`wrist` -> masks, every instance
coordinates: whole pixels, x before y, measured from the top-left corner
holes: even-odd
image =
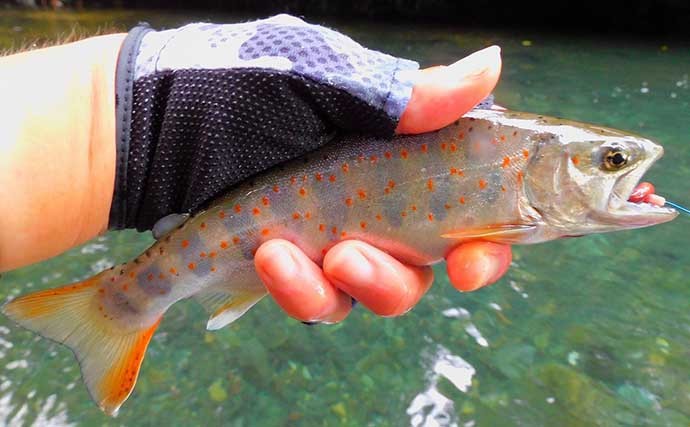
[[[95,236],[106,229],[113,188],[115,165],[115,107],[114,80],[117,57],[124,35],[116,34],[92,38],[65,45],[21,53],[0,59],[0,87],[4,95],[0,105],[6,123],[0,131],[0,265],[0,271],[9,270],[54,256]]]

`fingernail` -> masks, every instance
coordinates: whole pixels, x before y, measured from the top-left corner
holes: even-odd
[[[475,290],[486,286],[492,283],[495,279],[499,272],[500,267],[501,263],[499,258],[494,256],[485,256],[479,261],[480,265],[479,272],[475,285],[475,287],[471,290]]]
[[[468,79],[477,78],[486,73],[494,67],[496,63],[495,58],[500,56],[500,47],[494,45],[478,51],[449,66],[447,69],[456,79],[458,74],[462,75],[464,79]]]
[[[359,287],[368,285],[368,278],[372,277],[373,273],[373,267],[371,262],[368,258],[366,252],[360,248],[350,247],[337,252],[335,260],[331,260],[331,265],[336,266],[331,269],[331,278],[337,282]]]
[[[282,281],[294,274],[297,268],[296,262],[292,256],[289,249],[278,243],[276,243],[265,249],[265,256],[271,260],[269,263],[262,263],[260,270],[262,274],[262,279],[266,282],[273,284],[278,280]]]

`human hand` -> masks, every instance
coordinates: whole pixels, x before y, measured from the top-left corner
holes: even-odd
[[[329,250],[320,266],[314,263],[296,245],[284,240],[276,239],[264,243],[255,254],[256,269],[275,301],[291,316],[306,322],[337,322],[343,320],[351,310],[351,298],[355,298],[374,313],[384,316],[397,316],[410,310],[431,286],[434,274],[429,266],[406,265],[384,252],[363,242],[352,240],[341,242]],[[436,130],[454,121],[491,93],[498,79],[501,67],[499,48],[492,47],[476,53],[448,67],[438,67],[417,71],[413,92],[396,129],[396,133],[421,133]],[[486,242],[472,242],[457,246],[446,256],[447,270],[451,282],[459,291],[471,291],[495,282],[507,271],[512,258],[509,246]]]
[[[110,227],[150,228],[157,219],[171,212],[194,212],[233,185],[279,163],[317,148],[331,140],[334,133],[358,132],[386,138],[396,133],[419,133],[436,130],[456,120],[490,94],[499,77],[501,65],[499,49],[493,46],[446,67],[417,70],[417,64],[363,48],[343,35],[283,14],[271,19],[236,25],[192,24],[176,30],[145,33],[139,48],[123,48],[122,59],[134,54],[131,122],[125,127],[130,131],[129,158],[125,175],[118,169],[118,180],[126,175],[126,185],[116,184]],[[430,267],[405,265],[387,254],[361,242],[347,241],[334,246],[326,255],[321,268],[290,242],[276,239],[261,246],[255,255],[256,270],[277,302],[290,315],[304,321],[338,322],[351,310],[351,295],[377,314],[390,316],[402,314],[415,305],[433,281]],[[507,270],[511,256],[509,247],[483,242],[461,245],[447,254],[448,273],[453,284],[460,290],[473,290],[496,280]]]

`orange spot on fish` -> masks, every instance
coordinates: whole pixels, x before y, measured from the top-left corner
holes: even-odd
[[[408,154],[407,150],[403,149],[402,149],[400,154],[403,159],[407,159],[408,158]]]
[[[318,229],[321,233],[322,232],[325,230],[325,225],[323,224],[319,224]]]
[[[340,235],[342,236],[340,237],[344,237],[342,238],[346,237],[347,233],[344,231],[342,231]]]
[[[478,183],[480,189],[485,189],[487,185],[487,183],[484,179],[480,179]]]
[[[352,198],[346,198],[345,200],[345,204],[349,207],[353,205],[353,201]]]
[[[384,157],[387,159],[391,159],[392,157],[392,153],[387,151],[384,153]]]
[[[334,175],[330,175],[329,177],[329,181],[331,182],[335,182],[336,180],[336,176]]]
[[[337,234],[337,227],[333,226],[331,230],[332,234]]]
[[[386,187],[384,190],[385,195],[386,194],[389,194],[390,192],[390,188]]]
[[[580,161],[578,156],[577,155],[573,155],[571,159],[573,164],[576,165],[578,165]]]
[[[122,289],[123,291],[127,291],[129,287],[129,285],[130,284],[126,283],[122,285]]]
[[[213,251],[208,254],[209,258],[215,258],[217,255],[218,254],[214,251]]]
[[[464,197],[460,197],[459,202],[461,204],[465,204],[466,201]]]
[[[280,190],[278,186],[276,185],[274,185],[272,189],[274,193],[278,193]]]
[[[301,187],[299,191],[299,194],[304,197],[305,195],[306,197],[307,192],[305,188],[303,187]]]
[[[416,211],[417,209],[416,205],[412,205],[411,208],[412,211]]]
[[[187,240],[183,240],[181,243],[182,248],[187,248],[189,245],[189,241]]]
[[[208,255],[204,252],[200,252],[199,256],[202,258],[204,258]]]
[[[422,144],[421,146],[421,150],[423,153],[427,153],[428,151],[428,145],[426,144]]]
[[[202,229],[202,230],[206,228],[206,223],[204,222],[203,221],[200,225],[200,229]]]
[[[292,214],[292,218],[296,220],[300,219],[301,218],[301,214],[297,212],[295,212]]]
[[[253,215],[257,216],[261,213],[260,209],[255,207],[252,211]]]
[[[224,211],[220,211],[218,214],[218,215],[220,219],[224,219],[226,215]]]
[[[315,175],[315,179],[320,182],[321,180],[322,182],[323,177],[321,173],[316,173]]]
[[[190,270],[194,270],[196,268],[196,264],[192,262],[191,261],[188,265],[188,269]]]
[[[371,155],[370,158],[370,160],[372,163],[376,163],[378,160],[378,156],[374,155]]]
[[[505,168],[509,167],[511,162],[509,157],[507,156],[506,156],[503,158],[502,167]]]
[[[159,273],[158,278],[161,280],[165,279],[165,275],[163,273]]]
[[[130,272],[129,275],[130,278],[135,278],[135,272]]]
[[[234,236],[232,239],[233,244],[235,245],[239,244],[241,240],[240,239],[238,236]]]
[[[365,229],[366,229],[367,225],[367,223],[363,221],[361,221],[360,224],[360,228]]]
[[[169,270],[170,273],[174,275],[177,275],[177,270],[173,267],[172,266]]]
[[[401,214],[402,217],[406,217],[407,215],[406,211],[402,211]]]
[[[529,156],[529,151],[527,149],[523,149],[522,152],[524,158],[527,159]]]
[[[382,220],[382,216],[381,214],[377,214],[375,217],[377,221],[381,221]]]
[[[389,180],[388,183],[388,187],[392,189],[394,188],[396,184],[395,181],[391,180]]]
[[[216,272],[217,268],[216,270],[216,267],[211,267],[210,270],[212,272]]]
[[[444,206],[445,209],[447,210],[451,209],[451,205],[450,205],[446,203]]]
[[[267,196],[263,196],[262,199],[262,203],[264,206],[268,206],[270,205],[270,201],[268,197]]]
[[[429,178],[427,182],[427,187],[429,191],[434,191],[434,184],[433,179]]]
[[[220,242],[220,246],[222,249],[226,249],[228,246],[228,242],[226,241],[222,241]]]
[[[506,140],[506,136],[504,135],[500,135],[499,138],[501,142],[505,142]]]
[[[297,180],[296,177],[292,176],[290,179],[290,184],[293,185],[295,184]]]
[[[501,187],[501,191],[504,192],[506,192],[506,190],[505,186],[502,185]]]
[[[311,212],[307,211],[304,216],[306,217],[304,218],[308,220],[310,219],[312,215],[311,216]]]
[[[241,206],[238,204],[234,206],[234,210],[236,213],[240,213],[242,210]]]
[[[154,277],[155,276],[151,273],[150,272],[147,276],[147,281],[153,281]]]
[[[442,151],[445,151],[447,147],[447,144],[445,143],[441,143],[441,145],[440,146]]]
[[[457,174],[457,172],[458,172],[456,168],[452,167],[450,169],[450,174],[453,175]]]
[[[518,171],[516,176],[517,180],[518,183],[522,183],[523,179],[523,175],[522,171]]]
[[[463,140],[465,136],[464,132],[460,132],[458,135],[458,138],[461,140]]]
[[[305,175],[302,177],[302,181],[303,183],[307,182],[308,178],[307,175]]]
[[[429,213],[427,217],[429,221],[433,221],[434,220],[434,216],[433,213]]]
[[[453,152],[457,151],[457,145],[453,143],[451,143],[450,146],[450,151]]]
[[[362,189],[358,189],[358,197],[363,200],[364,198],[365,200],[367,196],[365,191]]]
[[[346,173],[349,172],[349,165],[346,163],[345,162],[342,166],[343,173],[344,172]]]
[[[270,231],[268,228],[265,228],[261,230],[261,234],[264,236],[265,236],[269,235]]]

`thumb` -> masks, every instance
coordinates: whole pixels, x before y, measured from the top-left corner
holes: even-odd
[[[497,83],[501,69],[500,47],[496,46],[491,46],[475,53],[449,66],[439,66],[417,71],[416,82],[409,102],[401,117],[395,133],[401,134],[411,134],[427,132],[439,129],[455,121],[489,95]]]

